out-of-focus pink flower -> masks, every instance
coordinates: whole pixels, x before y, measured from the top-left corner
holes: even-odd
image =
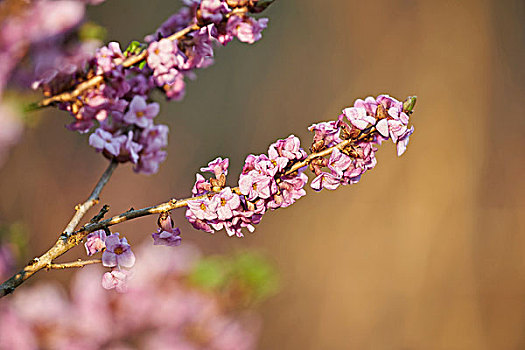
[[[127,286],[126,282],[128,277],[126,271],[122,270],[115,269],[110,272],[104,273],[102,280],[102,284],[103,288],[108,289],[116,289],[117,292],[121,293],[125,293],[127,290]]]

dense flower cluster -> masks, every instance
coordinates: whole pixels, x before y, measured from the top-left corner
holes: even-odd
[[[365,172],[373,168],[377,163],[375,156],[376,146],[389,139],[396,143],[398,156],[402,155],[406,149],[410,135],[414,132],[414,127],[408,127],[409,118],[415,103],[415,98],[409,98],[403,103],[387,95],[381,95],[376,98],[367,97],[364,101],[359,99],[355,102],[353,107],[346,108],[336,121],[324,122],[312,125],[309,129],[314,132],[314,143],[311,151],[319,152],[327,148],[340,144],[346,140],[351,141],[343,147],[335,147],[328,158],[317,158],[310,165],[310,169],[318,176],[311,182],[311,187],[318,191],[324,188],[333,190],[342,185],[357,183]]]
[[[136,267],[125,294],[108,292],[101,287],[97,277],[101,273],[98,266],[88,266],[76,272],[68,295],[59,284],[39,283],[22,290],[0,304],[0,349],[75,349],[79,350],[110,349],[173,349],[244,350],[255,349],[261,321],[259,315],[249,308],[250,303],[261,300],[257,297],[263,292],[266,298],[269,294],[265,285],[256,285],[242,276],[261,275],[262,270],[252,271],[253,262],[249,265],[234,257],[221,257],[222,261],[214,267],[215,274],[211,276],[206,268],[212,260],[204,258],[195,247],[188,245],[179,248],[176,254],[168,248],[164,249],[150,246],[138,248],[138,257],[143,263]],[[211,279],[221,282],[214,289],[205,284]],[[271,280],[271,275],[263,274],[264,280]],[[234,265],[230,270],[224,270],[228,264]],[[240,285],[244,286],[242,290],[233,290]],[[230,276],[228,280],[221,280],[222,276]],[[241,273],[231,273],[242,269]]]
[[[340,185],[356,183],[366,171],[373,168],[377,162],[375,156],[376,146],[389,139],[396,143],[399,156],[404,152],[414,128],[408,126],[409,118],[415,103],[415,98],[409,98],[403,103],[387,95],[381,95],[376,99],[369,97],[364,100],[357,100],[353,107],[346,108],[337,120],[312,125],[309,129],[314,132],[312,155],[308,157],[305,151],[301,148],[299,139],[292,135],[271,145],[267,155],[248,155],[236,188],[224,187],[229,163],[219,157],[200,170],[213,173],[216,177],[208,180],[198,173],[192,193],[199,198],[188,201],[187,218],[195,228],[212,233],[216,230],[225,229],[229,236],[243,237],[241,229],[246,227],[251,233],[268,210],[287,207],[306,194],[304,187],[309,180],[303,172],[307,164],[317,177],[311,182],[311,187],[318,191],[323,188],[334,190]],[[292,168],[299,163],[299,169]]]
[[[301,148],[299,139],[293,135],[285,139],[279,140],[270,146],[267,154],[248,156],[239,179],[239,187],[234,189],[225,186],[228,164],[228,159],[223,160],[219,158],[209,163],[202,171],[214,173],[215,178],[207,180],[199,173],[192,193],[201,198],[189,201],[186,217],[195,228],[212,233],[216,230],[225,229],[229,236],[243,237],[242,228],[247,228],[250,232],[254,232],[254,226],[260,222],[263,215],[267,210],[287,207],[306,194],[303,188],[308,179],[301,169],[290,174],[284,174],[292,165],[307,158],[306,152]],[[210,196],[203,196],[206,194],[214,194]]]
[[[146,45],[134,42],[124,51],[115,41],[99,49],[86,67],[80,70],[76,69],[67,76],[51,76],[34,84],[44,89],[46,95],[51,96],[66,91],[96,76],[104,76],[103,81],[84,92],[73,101],[62,102],[59,107],[70,112],[75,119],[67,128],[83,133],[92,132],[89,138],[89,144],[108,158],[133,163],[135,171],[150,174],[157,172],[159,165],[166,157],[168,126],[153,123],[159,112],[159,104],[150,101],[152,90],[162,90],[168,99],[181,100],[185,92],[185,79],[194,77],[196,69],[204,68],[213,63],[213,43],[225,45],[235,37],[244,42],[252,43],[260,39],[262,30],[266,27],[267,19],[255,19],[247,15],[252,12],[260,12],[265,6],[254,0],[236,3],[218,0],[184,0],[182,9],[171,17],[152,35],[146,36]],[[124,64],[128,58],[144,54],[145,62],[130,64]],[[176,38],[171,36],[187,27],[192,29],[184,35]]]

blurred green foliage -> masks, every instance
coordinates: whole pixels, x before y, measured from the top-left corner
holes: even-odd
[[[275,268],[263,255],[252,252],[243,252],[230,257],[226,256],[214,256],[205,258],[198,262],[194,269],[190,274],[188,278],[191,284],[211,292],[218,292],[246,303],[260,302],[277,292],[279,288],[279,279],[278,274]]]

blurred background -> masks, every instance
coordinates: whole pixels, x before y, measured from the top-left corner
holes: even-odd
[[[259,349],[525,349],[525,154],[525,120],[522,107],[525,90],[525,2],[518,0],[482,1],[399,1],[279,0],[264,14],[271,19],[261,41],[252,46],[237,42],[216,51],[216,64],[198,72],[198,78],[189,84],[183,102],[162,103],[160,120],[170,126],[169,157],[155,176],[136,175],[128,165],[118,168],[101,199],[110,206],[113,214],[189,195],[198,169],[217,156],[230,157],[230,183],[235,183],[246,154],[265,152],[269,144],[292,133],[300,137],[305,147],[312,139],[307,127],[315,122],[335,119],[343,107],[351,106],[356,98],[387,93],[401,100],[410,94],[419,96],[412,122],[416,130],[404,155],[398,159],[393,145],[385,144],[378,153],[378,164],[359,184],[308,195],[289,208],[268,214],[254,232],[241,239],[229,238],[222,232],[212,235],[192,229],[179,209],[174,214],[185,242],[193,242],[206,253],[217,254],[253,249],[266,255],[281,272],[281,292],[260,307],[263,319]],[[45,251],[69,221],[75,205],[85,199],[108,162],[87,145],[87,138],[63,128],[70,120],[66,113],[50,108],[24,134],[0,171],[0,224],[20,223],[30,235],[23,262]],[[180,5],[172,0],[112,0],[88,10],[88,19],[107,27],[107,38],[124,44],[150,33]],[[132,244],[151,239],[156,218],[148,217],[117,226]],[[68,282],[72,272],[43,272],[27,284],[46,279]],[[64,258],[69,261],[83,254],[81,248]]]

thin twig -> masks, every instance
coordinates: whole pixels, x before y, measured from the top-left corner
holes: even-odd
[[[109,180],[114,171],[118,164],[118,161],[112,160],[103,174],[96,185],[88,199],[82,204],[78,204],[75,208],[76,211],[73,217],[64,230],[63,233],[64,236],[69,236],[75,229],[82,218],[94,205],[98,203],[100,193]]]
[[[105,171],[102,175],[89,197],[84,203],[80,204],[75,207],[76,212],[71,220],[68,224],[60,237],[52,247],[45,253],[39,257],[34,259],[25,267],[6,281],[0,285],[0,298],[11,293],[20,285],[38,271],[52,265],[53,260],[57,258],[72,248],[66,243],[70,240],[67,238],[75,229],[82,218],[89,209],[97,203],[100,194],[103,188],[109,180],[118,163],[112,160]]]
[[[88,265],[103,263],[101,259],[95,259],[93,260],[79,260],[74,262],[64,263],[50,264],[45,268],[50,269],[56,269],[77,268],[81,268]]]

